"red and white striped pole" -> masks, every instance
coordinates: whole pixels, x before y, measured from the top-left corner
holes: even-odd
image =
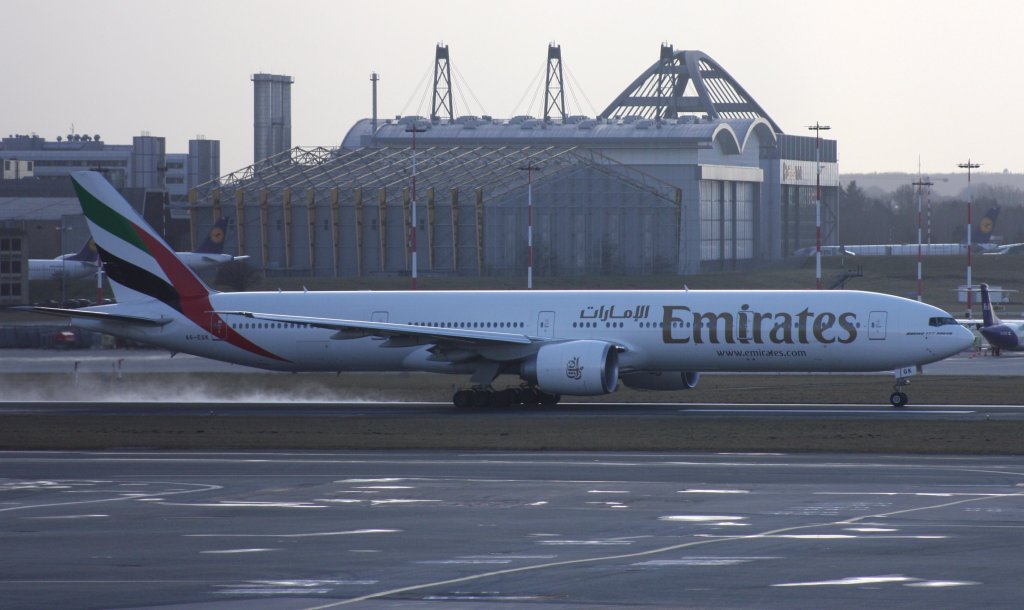
[[[973,163],[969,158],[968,162],[958,164],[958,168],[964,168],[968,170],[967,203],[966,248],[967,246],[967,261],[966,280],[967,284],[966,301],[966,318],[972,319],[972,245],[971,241],[972,235],[972,229],[971,210],[972,206],[971,183],[971,170],[981,167],[981,164]]]
[[[426,129],[418,127],[414,120],[405,131],[412,133],[412,160],[411,215],[410,243],[411,259],[411,290],[417,290],[418,265],[417,250],[417,207],[416,184],[417,171],[416,162],[416,133],[426,131]]]
[[[831,126],[821,125],[817,121],[814,126],[808,126],[808,129],[816,131],[816,185],[815,208],[816,246],[815,265],[816,289],[820,290],[822,286],[821,279],[821,198],[820,175],[821,171],[820,152],[820,131],[825,130],[829,130]]]
[[[518,168],[528,172],[528,187],[527,220],[528,224],[527,231],[528,266],[527,273],[527,289],[533,289],[533,248],[532,225],[532,171],[540,168],[533,165],[532,162],[528,162],[527,166]]]
[[[922,187],[927,186],[931,186],[933,183],[927,180],[922,180],[919,169],[919,179],[911,185],[918,187],[918,201],[917,220],[918,224],[917,237],[918,242],[917,263],[917,301],[923,301],[923,287],[922,272],[923,262],[922,253],[923,247],[922,242],[923,238],[922,231],[923,220],[922,205]]]

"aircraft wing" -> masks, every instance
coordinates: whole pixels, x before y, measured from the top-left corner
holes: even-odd
[[[146,326],[162,326],[171,322],[172,318],[156,318],[78,309],[70,309],[36,306],[16,306],[11,309],[33,313],[72,318],[83,318],[101,321],[125,323]]]
[[[340,340],[373,336],[394,339],[409,338],[437,342],[456,343],[466,345],[490,345],[494,346],[509,345],[530,345],[535,341],[524,334],[497,332],[473,329],[443,328],[394,323],[273,314],[241,311],[212,311],[220,315],[235,315],[261,320],[300,324],[337,331],[332,338]]]
[[[1011,244],[1004,244],[996,246],[994,249],[983,251],[983,255],[1004,255],[1008,253],[1012,250],[1022,246],[1024,246],[1024,243],[1015,243]]]

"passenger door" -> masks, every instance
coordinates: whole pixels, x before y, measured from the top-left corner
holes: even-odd
[[[551,311],[543,311],[538,314],[537,331],[537,336],[543,338],[554,338],[554,330],[555,312]]]
[[[884,340],[886,336],[887,312],[883,311],[872,311],[869,315],[869,340]]]

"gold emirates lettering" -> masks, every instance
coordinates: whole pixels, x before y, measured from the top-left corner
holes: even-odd
[[[806,308],[796,313],[771,313],[751,311],[749,305],[743,304],[738,312],[701,313],[684,306],[663,306],[663,319],[662,330],[663,342],[669,344],[684,344],[692,342],[696,344],[808,344],[812,341],[823,344],[839,343],[846,344],[852,343],[857,337],[856,314],[852,312],[836,313],[829,312],[815,313]]]

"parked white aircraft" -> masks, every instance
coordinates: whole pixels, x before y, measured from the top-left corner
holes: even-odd
[[[930,243],[876,244],[872,245],[856,244],[833,246],[821,245],[822,256],[915,256],[919,254],[926,256],[966,255],[968,248],[968,241],[957,243]],[[972,226],[970,248],[975,252],[980,252],[985,255],[1003,255],[1024,245],[1023,243],[1000,244],[992,240],[992,232],[999,214],[999,206],[989,209],[976,226]],[[816,252],[816,245],[797,250],[793,256],[814,256]]]
[[[99,265],[99,261],[95,244],[90,238],[78,253],[61,255],[53,259],[29,259],[29,281],[60,279],[63,275],[64,279],[77,279],[96,275]]]
[[[695,387],[701,371],[894,371],[898,382],[890,400],[895,407],[908,402],[901,388],[920,366],[956,354],[971,345],[972,334],[941,309],[899,297],[858,291],[504,291],[220,293],[211,291],[98,173],[80,172],[71,175],[119,303],[82,309],[30,308],[35,311],[71,317],[81,326],[178,351],[261,368],[289,371],[424,371],[470,375],[474,389],[457,391],[452,399],[457,406],[557,402],[559,395],[591,396],[614,392],[620,380],[634,388],[670,390]],[[496,391],[490,385],[502,373],[518,375],[526,382],[522,388]]]
[[[224,245],[229,217],[220,217],[201,244],[193,252],[176,252],[177,256],[187,265],[198,272],[202,272],[218,267],[230,261],[248,259],[248,255],[238,256],[223,253]]]
[[[29,281],[59,279],[63,275],[67,280],[94,277],[100,264],[98,255],[94,241],[90,238],[78,253],[63,255],[54,259],[29,259]],[[224,243],[229,218],[221,217],[211,229],[204,241],[194,251],[174,253],[187,265],[198,272],[203,272],[231,261],[247,259],[249,256],[235,256],[223,253]]]

